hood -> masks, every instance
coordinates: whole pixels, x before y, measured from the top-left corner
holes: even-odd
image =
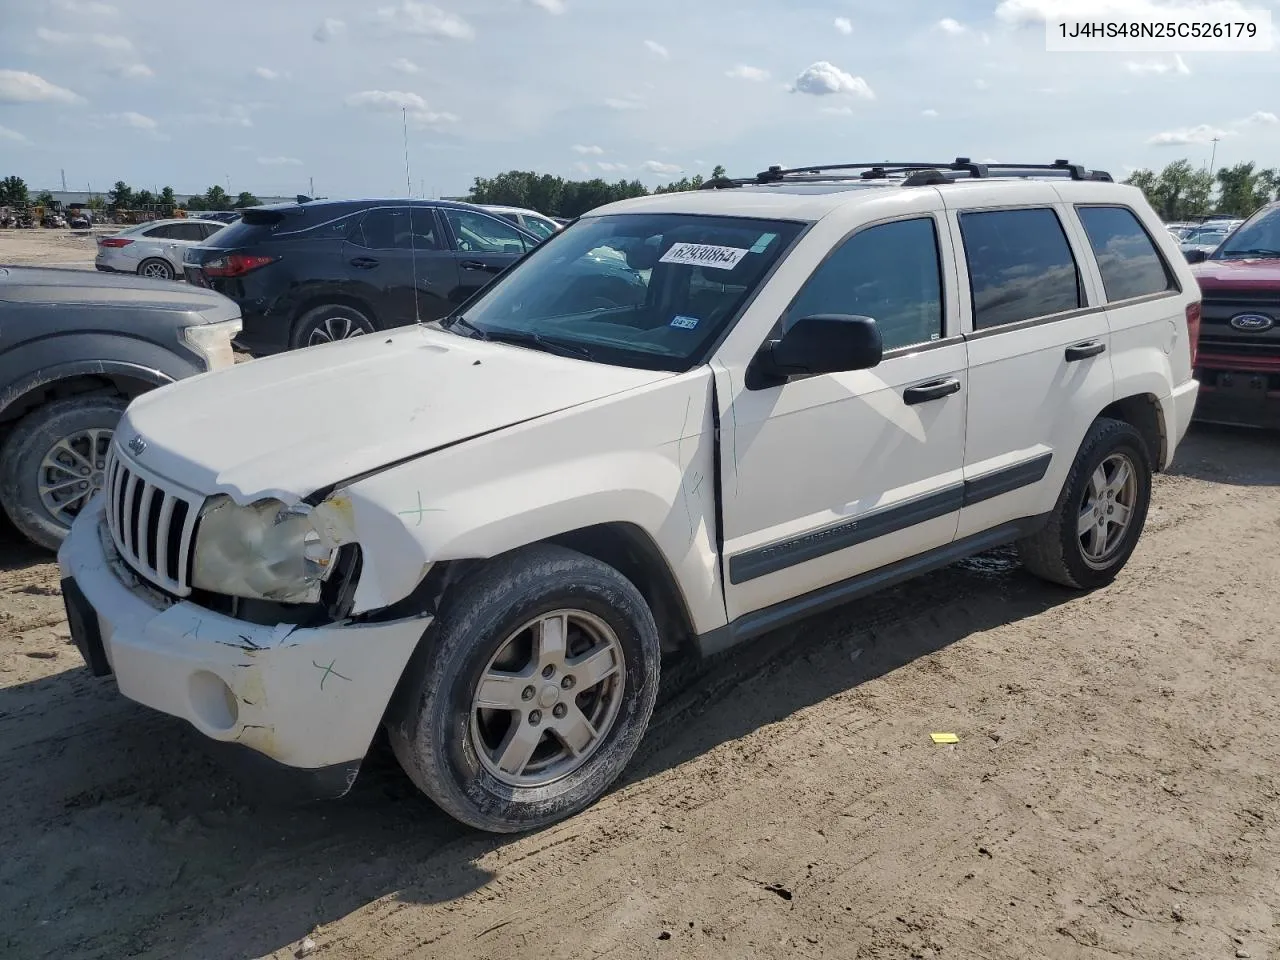
[[[1209,260],[1190,266],[1204,293],[1274,289],[1280,299],[1280,259],[1245,259],[1241,260]]]
[[[125,445],[139,434],[147,446],[136,459],[143,467],[201,494],[225,493],[244,504],[269,495],[293,503],[326,486],[467,439],[673,376],[667,372],[630,369],[559,357],[524,348],[479,341],[421,327],[407,327],[384,333],[303,349],[175,383],[143,395],[131,404],[116,434]]]
[[[0,268],[0,301],[40,304],[90,304],[129,308],[133,310],[154,309],[190,312],[224,311],[228,301],[219,294],[183,283],[161,283],[149,278],[82,270],[12,266]]]

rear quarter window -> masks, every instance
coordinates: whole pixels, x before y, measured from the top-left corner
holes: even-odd
[[[1172,276],[1151,238],[1133,212],[1123,206],[1093,206],[1076,208],[1099,266],[1108,303],[1161,293],[1176,288]]]

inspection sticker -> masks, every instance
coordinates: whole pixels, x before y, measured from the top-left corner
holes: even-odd
[[[682,329],[691,330],[696,328],[700,322],[699,318],[680,315],[676,315],[670,322],[670,326]]]
[[[680,242],[673,245],[659,260],[663,263],[697,265],[710,268],[732,270],[749,251],[741,248]]]

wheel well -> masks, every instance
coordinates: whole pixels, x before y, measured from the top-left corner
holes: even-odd
[[[676,580],[658,547],[642,529],[630,523],[610,523],[583,528],[550,538],[547,542],[558,544],[585,554],[611,566],[633,583],[642,594],[654,615],[664,653],[675,653],[692,640],[694,633],[690,616]]]
[[[1103,410],[1100,416],[1123,421],[1137,429],[1144,439],[1153,458],[1152,467],[1153,472],[1158,472],[1165,460],[1167,449],[1167,436],[1162,411],[1157,397],[1150,394],[1140,394],[1117,400]]]
[[[21,395],[6,401],[4,408],[0,413],[0,435],[31,411],[52,402],[73,397],[97,395],[122,397],[129,401],[149,390],[155,389],[156,385],[145,380],[126,376],[102,374],[76,376],[41,384]]]
[[[290,338],[296,333],[301,319],[307,312],[317,307],[325,305],[339,305],[346,306],[359,311],[370,320],[374,327],[378,328],[378,319],[372,308],[360,298],[340,293],[313,296],[303,301],[294,312],[290,327]]]

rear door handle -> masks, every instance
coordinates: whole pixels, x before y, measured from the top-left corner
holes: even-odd
[[[1065,354],[1066,362],[1076,362],[1097,356],[1105,352],[1107,346],[1101,341],[1091,341],[1067,347]]]
[[[928,402],[946,397],[961,391],[961,384],[959,380],[954,378],[947,378],[910,387],[905,390],[903,396],[904,402],[908,405],[913,405]]]
[[[361,269],[371,269],[379,266],[380,261],[374,258],[364,257],[357,257],[350,260],[351,265]]]

